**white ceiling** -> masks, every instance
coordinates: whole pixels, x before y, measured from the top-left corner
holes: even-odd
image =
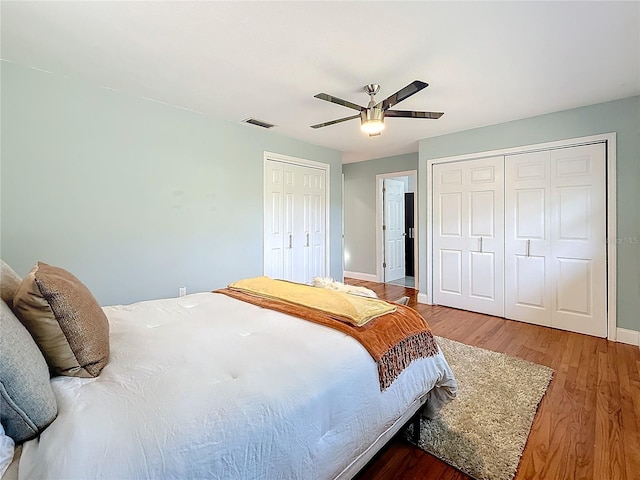
[[[640,2],[406,2],[400,1],[366,2],[2,2],[2,59],[189,109],[236,123],[251,116],[277,125],[273,132],[342,151],[344,163],[416,151],[419,139],[640,94]],[[418,78],[431,85],[398,105],[396,109],[446,112],[440,120],[389,118],[382,136],[370,138],[360,132],[358,119],[315,130],[310,125],[354,114],[353,110],[313,98],[320,91],[366,106],[368,98],[361,88],[368,83],[380,83],[379,101]]]

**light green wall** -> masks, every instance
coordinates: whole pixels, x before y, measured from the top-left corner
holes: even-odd
[[[344,218],[345,252],[345,271],[376,275],[376,206],[376,175],[405,171],[418,170],[418,153],[408,154],[343,165],[344,181]]]
[[[419,227],[421,232],[426,232],[426,184],[427,160],[526,145],[612,132],[617,132],[617,236],[618,250],[617,273],[617,303],[618,327],[640,331],[640,96],[524,119],[422,140],[419,143]],[[426,251],[427,246],[425,236],[421,236],[419,247],[419,272],[426,273],[427,264]],[[424,282],[421,288],[422,293],[426,292]]]
[[[236,279],[263,274],[263,151],[268,151],[330,164],[330,275],[336,278],[342,277],[341,224],[341,153],[251,127],[207,118],[202,115],[27,68],[2,61],[1,150],[1,256],[23,276],[37,260],[65,267],[85,282],[101,304],[127,303],[144,299],[177,296],[178,286],[186,286],[188,292],[206,291],[221,287]]]

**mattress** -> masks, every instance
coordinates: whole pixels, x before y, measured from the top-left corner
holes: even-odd
[[[276,479],[329,479],[338,477],[423,396],[432,414],[455,396],[456,382],[442,353],[413,362],[386,391],[381,392],[375,363],[358,341],[333,329],[213,293],[200,294],[103,308],[110,322],[111,359],[96,379],[57,377],[51,381],[59,408],[58,418],[37,438],[24,444],[19,466],[19,479],[153,478]]]

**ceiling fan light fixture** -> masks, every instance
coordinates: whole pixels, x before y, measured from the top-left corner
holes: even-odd
[[[378,107],[372,107],[361,111],[361,130],[365,133],[372,135],[379,134],[385,128],[384,121],[384,114],[382,108]]]
[[[361,130],[370,136],[379,136],[385,127],[384,120],[385,116],[392,117],[426,119],[437,119],[443,116],[443,112],[431,112],[400,110],[390,110],[394,105],[405,100],[428,86],[426,82],[416,80],[380,102],[376,102],[374,97],[380,87],[376,84],[369,84],[364,87],[364,91],[371,97],[367,107],[324,93],[318,93],[313,97],[358,111],[357,114],[309,126],[315,129],[337,124],[361,117]]]

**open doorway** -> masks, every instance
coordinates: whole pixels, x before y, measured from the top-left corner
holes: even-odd
[[[417,230],[415,226],[417,222],[417,198],[416,194],[417,178],[417,172],[415,170],[376,175],[377,194],[376,205],[376,252],[377,258],[376,267],[378,282],[395,284],[418,289],[417,268]]]

